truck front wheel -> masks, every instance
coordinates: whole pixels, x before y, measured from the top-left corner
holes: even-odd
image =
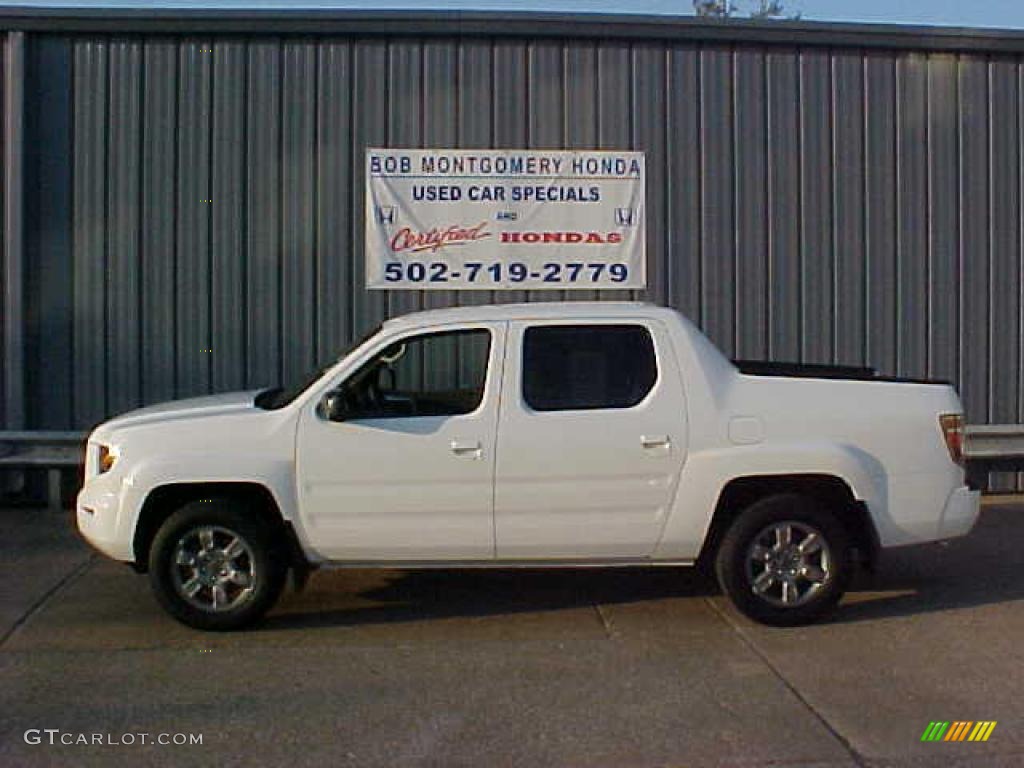
[[[811,622],[832,611],[847,588],[852,572],[850,539],[844,525],[816,500],[796,494],[780,494],[763,498],[744,510],[731,525],[721,543],[716,560],[716,573],[720,586],[740,611],[756,621],[774,626],[792,626]]]
[[[190,626],[207,630],[229,630],[239,628],[258,620],[276,601],[283,587],[287,570],[286,560],[274,543],[266,525],[240,502],[228,497],[191,501],[172,514],[159,528],[150,550],[149,567],[151,585],[157,599],[172,616]]]

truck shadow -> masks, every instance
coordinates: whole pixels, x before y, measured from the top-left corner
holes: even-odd
[[[264,629],[276,630],[323,626],[353,626],[564,611],[593,605],[617,605],[667,599],[702,598],[720,594],[715,581],[693,568],[657,568],[557,569],[475,569],[410,571],[392,570],[338,570],[315,574],[306,592],[286,595],[282,611],[273,612],[260,626]],[[839,624],[954,610],[1024,599],[1024,511],[1024,506],[986,506],[976,529],[967,537],[952,542],[898,549],[885,553],[875,574],[859,574],[848,596],[832,620]]]
[[[884,553],[876,573],[860,575],[834,619],[837,623],[854,622],[948,611],[1016,601],[1024,597],[1024,504],[985,505],[978,524],[968,536],[948,542],[897,549]]]
[[[315,575],[305,593],[286,595],[285,613],[271,614],[259,627],[269,629],[397,623],[563,611],[603,604],[619,604],[715,594],[716,586],[694,569],[666,568],[555,569],[477,569],[405,571],[333,571]]]

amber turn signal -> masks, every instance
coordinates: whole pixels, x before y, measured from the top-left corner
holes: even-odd
[[[117,454],[113,452],[109,446],[103,445],[99,445],[98,469],[100,474],[107,472],[114,466],[117,458]]]

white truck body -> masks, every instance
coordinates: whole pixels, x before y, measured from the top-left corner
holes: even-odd
[[[952,387],[926,383],[744,375],[678,312],[646,304],[573,302],[470,307],[423,312],[385,322],[380,332],[334,364],[287,405],[269,410],[256,406],[257,391],[197,398],[137,410],[99,425],[88,440],[85,481],[77,503],[77,522],[84,537],[109,557],[128,562],[139,560],[137,530],[147,497],[166,486],[249,483],[269,491],[281,517],[291,525],[305,558],[312,564],[433,566],[535,564],[693,563],[700,554],[724,488],[739,478],[798,475],[837,478],[866,510],[880,546],[893,547],[959,536],[970,530],[978,514],[978,494],[965,486],[963,469],[952,458],[940,427],[939,416],[962,411]],[[487,330],[490,340],[482,400],[470,413],[332,421],[324,417],[323,400],[383,349],[423,334],[473,329]],[[625,408],[535,411],[522,397],[523,336],[527,329],[542,326],[637,325],[649,333],[656,354],[657,378],[639,403]],[[114,458],[106,472],[100,468],[101,449]]]

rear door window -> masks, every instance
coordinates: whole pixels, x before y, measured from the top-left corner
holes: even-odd
[[[630,408],[641,402],[652,389],[657,379],[657,363],[652,337],[645,326],[632,324],[613,325],[598,324],[594,325],[550,325],[529,327],[525,330],[523,345],[523,396],[528,406],[535,411],[618,409]]]

